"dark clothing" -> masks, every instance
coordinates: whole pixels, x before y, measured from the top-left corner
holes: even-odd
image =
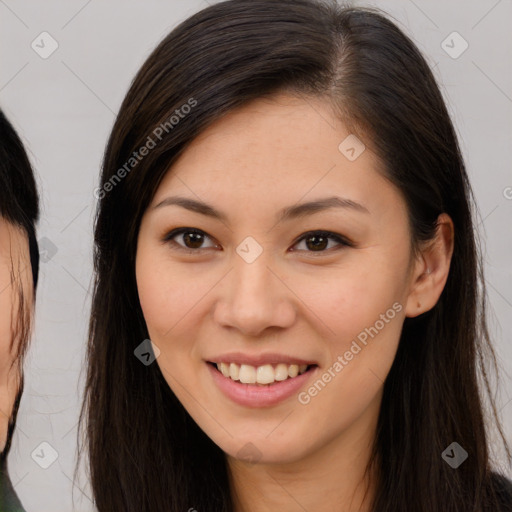
[[[25,512],[25,511],[18,498],[15,492],[8,474],[5,460],[0,467],[0,512]]]
[[[494,482],[496,491],[500,499],[501,507],[497,512],[512,512],[512,481],[501,475],[494,473]]]
[[[18,498],[13,488],[4,463],[0,469],[0,512],[26,512]],[[512,481],[501,475],[494,473],[494,482],[495,488],[500,500],[501,506],[496,512],[512,512]]]

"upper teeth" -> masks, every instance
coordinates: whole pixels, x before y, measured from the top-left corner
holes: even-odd
[[[292,378],[305,372],[308,365],[305,364],[301,365],[293,364],[289,365],[283,364],[278,364],[274,367],[270,364],[266,364],[261,366],[255,367],[251,365],[231,363],[216,363],[217,368],[221,371],[224,376],[243,383],[254,384],[269,384],[278,381],[286,380],[288,377]]]

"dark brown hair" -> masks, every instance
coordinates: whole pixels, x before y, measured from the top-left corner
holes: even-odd
[[[473,220],[474,200],[452,122],[430,68],[412,41],[387,17],[374,9],[343,7],[334,2],[307,0],[232,0],[211,5],[178,25],[154,50],[135,77],[121,107],[105,151],[95,231],[95,278],[88,351],[88,372],[82,416],[85,427],[93,491],[99,511],[181,511],[190,509],[230,512],[233,508],[224,453],[201,431],[171,391],[157,365],[143,366],[132,352],[148,335],[138,298],[135,274],[136,241],[141,219],[164,174],[199,133],[227,113],[251,100],[283,91],[327,100],[349,128],[381,157],[383,173],[401,192],[407,204],[414,252],[435,235],[438,215],[446,211],[455,224],[455,244],[448,280],[436,306],[418,317],[405,319],[397,355],[386,381],[371,466],[377,468],[375,512],[444,512],[497,510],[499,505],[488,450],[484,411],[478,383],[480,376],[508,456],[510,452],[500,426],[488,379],[488,363],[498,371],[485,320],[485,286]],[[455,471],[441,458],[441,452],[455,440],[469,453],[468,459]],[[133,155],[166,121],[167,130],[145,157],[126,167]],[[167,120],[192,98],[196,106],[174,126]]]

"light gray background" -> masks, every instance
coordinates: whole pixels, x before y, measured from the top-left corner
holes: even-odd
[[[95,206],[93,191],[97,183],[102,153],[116,113],[134,75],[156,44],[179,22],[208,4],[199,0],[146,1],[52,0],[0,0],[0,36],[1,40],[0,105],[23,138],[37,173],[42,201],[42,216],[38,232],[49,261],[41,263],[41,277],[38,293],[36,328],[26,366],[26,387],[9,462],[11,478],[28,512],[92,511],[91,493],[83,471],[78,485],[73,488],[78,413],[80,405],[92,267],[92,224]],[[491,329],[504,370],[512,375],[512,187],[511,157],[512,65],[509,25],[512,15],[511,0],[432,0],[363,2],[379,6],[394,16],[427,56],[441,85],[457,127],[480,211],[479,226],[485,248],[486,277],[491,311]],[[505,374],[498,401],[508,438],[512,442],[512,380]],[[440,45],[455,30],[469,43],[469,47],[457,60],[449,56]],[[60,47],[44,60],[30,46],[44,30],[51,34]],[[49,442],[59,457],[48,469],[42,469],[31,456],[34,450],[48,459],[50,448],[38,448],[41,442]]]

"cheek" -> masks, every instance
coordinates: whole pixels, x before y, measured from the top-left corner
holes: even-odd
[[[11,282],[11,268],[12,264],[10,259],[4,254],[0,253],[0,354],[1,358],[0,363],[2,366],[8,364],[9,356],[8,348],[10,344],[12,336],[11,327],[11,317],[13,310],[13,305],[16,297],[13,292],[13,285]]]
[[[138,251],[136,263],[136,276],[139,300],[150,338],[156,344],[165,352],[166,346],[172,341],[174,350],[179,347],[177,345],[181,339],[188,340],[186,333],[192,329],[194,318],[200,306],[200,301],[212,286],[195,274],[191,276],[185,266],[170,262],[158,249],[149,248]]]
[[[0,345],[2,360],[3,363],[4,359],[4,348],[8,346],[10,341],[11,331],[10,327],[11,325],[11,316],[12,298],[10,280],[6,271],[4,271],[4,265],[1,263],[0,274]]]
[[[143,238],[138,247],[136,261],[136,280],[140,304],[150,335],[167,331],[172,325],[173,318],[182,301],[178,301],[182,287],[180,277],[177,273],[173,273],[160,254],[158,249],[145,244]]]
[[[149,271],[138,274],[137,283],[140,303],[150,339],[154,341],[158,346],[161,340],[171,328],[174,322],[174,316],[178,313],[177,308],[180,303],[176,301],[174,288],[167,287],[165,282],[157,277]]]
[[[399,303],[403,302],[403,289],[399,275],[388,272],[380,271],[378,265],[363,262],[360,266],[342,270],[330,272],[328,276],[314,279],[306,275],[298,278],[294,285],[294,291],[308,307],[305,311],[311,311],[311,321],[320,326],[320,330],[331,343],[337,351],[344,349],[345,345],[362,332],[372,327],[377,321],[377,330],[390,331],[389,325],[401,323],[396,321],[397,313],[404,307]],[[400,331],[400,326],[394,330],[395,334]]]
[[[19,343],[19,333],[14,331],[18,323],[19,318],[17,314],[19,303],[18,287],[20,283],[11,284],[10,265],[4,265],[2,261],[2,267],[0,271],[0,452],[4,449],[7,438],[8,423],[19,387],[19,375],[16,366],[12,366],[15,352]],[[32,296],[31,283],[21,274],[21,284],[27,304],[31,304]],[[14,343],[12,349],[10,343]],[[17,266],[15,271],[20,269]]]
[[[18,330],[21,324],[25,325],[31,320],[30,316],[30,310],[33,298],[32,277],[30,272],[30,281],[28,278],[28,271],[19,271],[23,268],[25,269],[29,268],[30,262],[25,259],[15,259],[14,264],[14,269],[11,269],[11,262],[7,263],[1,261],[0,268],[0,369],[10,367],[19,343],[21,334]],[[19,310],[22,304],[26,320],[20,317]],[[16,279],[12,281],[11,271],[15,273]],[[23,304],[20,303],[20,293],[23,297]],[[13,344],[12,350],[9,346]]]
[[[340,422],[355,418],[376,397],[387,375],[395,357],[404,318],[401,278],[397,269],[392,273],[386,265],[369,264],[365,262],[359,267],[352,267],[350,272],[345,271],[331,274],[331,279],[316,281],[304,278],[299,290],[300,296],[317,317],[315,324],[320,326],[328,356],[316,380],[318,384],[304,390],[302,404],[311,403],[316,411],[315,417],[329,417],[328,411],[343,404],[345,413],[340,416]],[[328,430],[328,424],[321,427]]]

